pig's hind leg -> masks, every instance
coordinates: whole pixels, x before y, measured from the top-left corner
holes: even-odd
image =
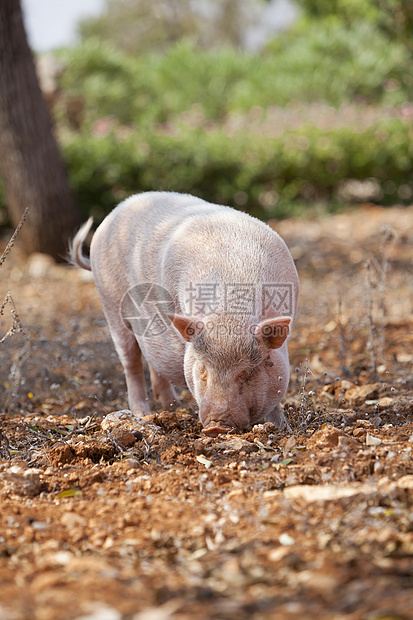
[[[168,380],[154,370],[150,364],[149,366],[150,375],[154,398],[161,403],[162,407],[167,410],[171,410],[179,406],[179,402],[172,386]]]

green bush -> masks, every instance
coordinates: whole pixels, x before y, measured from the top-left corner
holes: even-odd
[[[387,104],[400,104],[413,96],[412,60],[405,47],[397,42],[390,42],[385,35],[366,22],[355,23],[350,29],[334,20],[324,19],[322,23],[303,21],[292,30],[277,38],[263,54],[240,53],[233,49],[198,50],[189,42],[181,42],[172,47],[164,54],[149,53],[138,58],[127,55],[95,39],[88,40],[81,46],[63,51],[62,58],[68,66],[61,85],[68,95],[83,96],[87,111],[86,120],[91,122],[103,116],[114,115],[121,122],[140,126],[167,121],[174,115],[181,114],[197,104],[206,118],[219,121],[231,113],[248,111],[256,105],[266,109],[271,105],[284,106],[291,100],[309,102],[324,101],[335,107],[360,95],[368,102],[381,102]]]
[[[322,100],[337,107],[344,101],[350,101],[359,96],[369,103],[374,102],[395,105],[402,103],[412,94],[411,55],[401,43],[390,40],[373,25],[362,21],[354,23],[351,28],[334,18],[319,21],[303,20],[293,29],[276,38],[269,46],[267,52],[273,62],[273,71],[271,80],[264,81],[263,75],[255,75],[256,87],[261,83],[259,104],[265,106],[272,102],[276,91],[283,91],[282,106],[291,99],[309,102]],[[393,87],[388,89],[390,79]]]
[[[69,95],[82,96],[86,102],[87,120],[91,121],[103,116],[114,115],[122,122],[145,126],[151,122],[164,122],[172,115],[186,111],[194,104],[199,103],[202,107],[204,115],[208,118],[221,119],[234,105],[234,89],[236,84],[247,77],[257,63],[256,57],[240,54],[230,49],[200,52],[191,43],[183,41],[177,44],[164,55],[150,53],[138,58],[131,57],[93,39],[76,48],[66,50],[60,54],[67,67],[62,83],[63,90]]]
[[[62,95],[55,109],[55,115],[73,185],[85,214],[92,210],[99,218],[124,197],[136,191],[159,189],[190,192],[210,200],[236,205],[263,217],[288,214],[294,203],[304,205],[319,200],[332,203],[336,200],[338,186],[343,179],[376,179],[382,188],[384,203],[410,199],[413,184],[412,147],[412,130],[407,121],[390,118],[383,106],[402,104],[413,97],[412,57],[400,41],[390,41],[384,31],[375,28],[371,22],[356,18],[350,27],[333,15],[318,21],[302,21],[272,42],[262,54],[240,53],[233,49],[198,50],[187,40],[174,45],[164,54],[149,53],[136,58],[119,51],[95,39],[88,39],[83,45],[60,52],[67,67],[62,83]],[[291,101],[301,101],[302,107],[320,100],[339,109],[344,101],[353,102],[355,97],[376,106],[373,116],[378,119],[377,107],[383,111],[383,122],[367,120],[365,124],[351,115],[338,127],[337,116],[329,123],[329,109],[320,105],[304,127],[302,109],[297,122]],[[65,106],[71,98],[84,102],[85,114],[79,130],[70,129]],[[274,121],[273,112],[283,108]],[[342,0],[350,6],[353,0]]]
[[[117,126],[105,137],[91,134],[67,135],[64,140],[64,152],[74,187],[85,214],[91,212],[99,219],[120,200],[135,192],[154,190],[189,192],[211,201],[238,206],[260,217],[285,216],[290,214],[295,202],[300,205],[322,200],[334,205],[338,186],[343,179],[376,179],[382,189],[384,203],[411,197],[413,185],[413,172],[411,164],[413,153],[413,128],[403,121],[395,119],[373,125],[364,131],[356,132],[348,128],[321,130],[313,126],[303,127],[296,131],[286,131],[280,137],[271,139],[264,134],[251,131],[245,126],[237,133],[229,137],[223,128],[208,133],[202,128],[179,127],[170,135],[146,131],[133,131],[127,136],[119,134]],[[404,191],[397,193],[401,186]]]

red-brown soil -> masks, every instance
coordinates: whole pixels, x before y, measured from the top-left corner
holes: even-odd
[[[1,299],[9,290],[23,328],[0,344],[0,620],[117,620],[262,619],[407,620],[413,616],[413,209],[385,209],[366,206],[345,214],[274,223],[295,257],[301,281],[300,313],[290,341],[291,382],[284,406],[293,432],[276,430],[272,424],[257,425],[248,433],[207,438],[202,434],[194,403],[185,391],[181,395],[185,406],[173,413],[157,409],[140,429],[110,421],[105,415],[126,408],[123,375],[106,326],[93,282],[83,273],[36,255],[25,261],[15,246],[1,268]],[[12,324],[11,303],[4,307],[0,338]]]

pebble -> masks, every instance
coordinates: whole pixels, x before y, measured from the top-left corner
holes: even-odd
[[[283,546],[291,546],[295,544],[296,540],[287,533],[282,533],[279,537],[279,543]]]
[[[121,620],[122,614],[117,610],[103,603],[97,602],[88,603],[86,607],[86,612],[84,615],[76,617],[76,620]]]
[[[4,488],[9,493],[29,497],[34,497],[40,494],[41,488],[41,484],[38,470],[27,470],[22,473],[14,473],[12,467],[10,472],[6,472],[2,475]],[[19,468],[18,468],[19,472],[23,471]]]

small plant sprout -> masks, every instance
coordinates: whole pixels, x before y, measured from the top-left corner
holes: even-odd
[[[302,363],[300,366],[302,371],[302,380],[300,390],[300,404],[299,408],[300,418],[303,423],[307,423],[311,418],[314,407],[312,402],[315,392],[311,390],[307,392],[307,388],[306,388],[309,375],[313,374],[308,364],[308,358],[305,361],[305,367]]]
[[[373,303],[372,286],[371,273],[370,260],[366,260],[367,281],[368,303],[368,318],[370,333],[370,341],[368,344],[368,348],[370,349],[372,357],[372,371],[375,381],[377,378],[377,359],[375,337],[376,327],[374,323],[373,314]]]
[[[343,321],[342,306],[343,306],[341,292],[340,290],[338,293],[338,303],[337,320],[337,324],[339,328],[340,342],[341,369],[344,374],[348,376],[349,372],[347,361],[348,354],[347,353],[347,345]]]

